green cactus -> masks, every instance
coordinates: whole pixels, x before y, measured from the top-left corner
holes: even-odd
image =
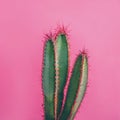
[[[82,52],[78,55],[73,68],[70,79],[66,97],[64,102],[64,91],[66,83],[68,79],[69,59],[69,55],[68,48],[69,48],[68,44],[67,35],[64,29],[65,28],[60,28],[60,29],[55,36],[55,41],[52,36],[48,36],[46,41],[45,43],[44,54],[43,65],[42,78],[44,101],[44,120],[73,120],[76,113],[84,97],[87,85],[88,75],[88,59],[87,55],[84,51]]]

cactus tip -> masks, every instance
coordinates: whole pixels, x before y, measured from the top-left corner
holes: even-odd
[[[47,40],[52,40],[53,38],[53,33],[51,32],[47,33],[44,34],[44,38],[47,42]]]
[[[56,29],[55,28],[55,33],[54,38],[56,39],[57,36],[62,34],[67,36],[68,38],[68,32],[69,34],[68,29],[66,26],[62,25],[58,25]]]
[[[90,57],[88,55],[88,50],[84,48],[84,49],[80,51],[79,56],[81,54],[82,55],[88,57],[86,58]]]

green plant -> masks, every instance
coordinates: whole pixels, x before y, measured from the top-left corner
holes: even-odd
[[[86,51],[80,52],[80,53],[77,57],[72,71],[70,79],[66,96],[65,100],[64,97],[64,91],[66,83],[68,79],[69,60],[69,55],[68,48],[69,48],[68,44],[67,35],[64,29],[65,28],[60,28],[54,38],[53,37],[52,35],[47,35],[46,42],[45,40],[44,53],[43,65],[42,78],[43,89],[44,97],[44,108],[45,120],[73,120],[76,113],[84,97],[87,85],[88,75],[88,58],[86,53],[84,52]]]

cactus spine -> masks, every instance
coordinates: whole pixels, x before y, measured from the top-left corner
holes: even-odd
[[[88,75],[88,59],[87,55],[84,51],[82,52],[78,55],[76,60],[72,71],[70,80],[64,105],[63,106],[64,90],[67,81],[68,75],[68,69],[69,64],[68,59],[69,55],[68,50],[68,43],[67,36],[64,29],[62,28],[60,28],[59,32],[56,34],[55,41],[53,41],[52,37],[48,37],[45,43],[44,54],[43,64],[42,79],[43,86],[44,100],[44,106],[45,120],[73,120],[76,113],[84,97],[87,85]]]

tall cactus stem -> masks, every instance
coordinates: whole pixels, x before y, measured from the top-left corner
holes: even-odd
[[[44,107],[45,115],[45,120],[55,120],[54,113],[54,102],[55,86],[55,60],[54,45],[52,39],[53,38],[46,36],[49,38],[45,41],[44,56],[43,64],[42,79],[43,86],[44,98],[44,105],[45,103]]]
[[[56,80],[55,95],[55,119],[57,119],[61,111],[63,102],[64,94],[64,88],[67,80],[68,74],[68,57],[69,59],[68,52],[68,47],[67,36],[65,31],[64,28],[60,28],[56,35],[55,46],[55,61],[56,65],[55,63],[56,67]]]

